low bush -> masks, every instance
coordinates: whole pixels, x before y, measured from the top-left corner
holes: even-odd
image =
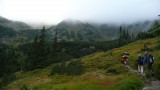
[[[158,41],[157,41],[156,45],[156,49],[160,49],[160,40]]]
[[[154,50],[150,48],[149,48],[147,43],[145,43],[143,47],[142,49],[141,47],[141,51],[143,51],[141,52],[148,51],[152,52]]]
[[[4,75],[2,78],[2,86],[5,86],[16,79],[16,78],[15,74],[10,74],[12,75]]]
[[[107,69],[105,73],[108,75],[108,74],[111,75],[115,75],[128,72],[128,69],[120,65],[115,65],[117,66],[112,66]]]
[[[76,75],[81,74],[84,70],[84,65],[78,60],[74,61],[70,61],[66,66],[66,74],[71,75]]]
[[[21,90],[29,90],[27,86],[24,84],[23,84],[20,89]]]
[[[68,63],[65,63],[63,62],[53,67],[51,73],[50,72],[51,75],[56,74],[57,74],[64,75],[62,74],[71,75],[78,75],[82,73],[83,71],[84,73],[85,68],[83,64],[82,64],[80,60],[73,60]]]
[[[51,75],[56,74],[65,74],[65,63],[63,62],[61,63],[57,65],[56,65],[52,68]]]
[[[114,87],[118,89],[113,89],[115,90],[119,89],[117,90],[142,90],[143,84],[141,80],[126,80],[128,81],[123,81],[119,83]]]
[[[155,76],[160,80],[160,69],[159,71],[160,67],[160,62],[156,62],[158,63],[154,63],[153,66]]]

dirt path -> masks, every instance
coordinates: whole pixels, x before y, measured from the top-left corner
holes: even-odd
[[[160,90],[160,81],[154,78],[150,79],[152,80],[146,80],[145,85],[143,89],[144,90]]]
[[[131,71],[139,74],[142,78],[143,81],[144,79],[145,84],[143,88],[143,90],[160,90],[160,81],[154,77],[153,77],[150,79],[146,79],[144,74],[142,74],[138,73],[138,71],[133,69],[132,67],[125,65],[125,67],[126,67]]]

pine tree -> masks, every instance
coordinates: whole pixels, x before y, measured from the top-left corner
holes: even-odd
[[[126,30],[126,38],[127,42],[130,42],[131,40],[131,35],[130,35],[128,30]]]
[[[119,36],[118,41],[118,45],[121,45],[119,46],[129,43],[131,41],[131,37],[129,33],[129,31],[124,28],[123,28],[120,26]]]
[[[160,34],[160,23],[157,21],[155,21],[154,26],[148,31],[151,33],[157,36],[159,36]]]
[[[57,44],[57,40],[58,40],[57,36],[58,34],[56,30],[54,40],[54,44]]]
[[[121,45],[122,43],[122,35],[123,37],[122,32],[122,27],[120,26],[119,34],[118,41],[118,45]]]
[[[17,50],[16,52],[15,50],[15,53],[17,56],[18,57],[17,60],[20,65],[20,70],[22,73],[25,69],[26,63],[26,59],[27,61],[28,56],[21,51]]]
[[[41,30],[39,35],[35,37],[33,44],[32,54],[31,58],[33,59],[30,61],[31,68],[40,68],[46,66],[49,62],[47,60],[47,55],[48,53],[46,40],[45,29],[45,28],[44,26],[42,30]]]
[[[44,28],[40,31],[39,40],[39,44],[41,45],[45,45],[45,37],[46,39],[45,31],[45,27],[42,27]]]
[[[131,39],[134,40],[135,38],[134,34],[132,32],[131,37]]]
[[[56,30],[54,37],[53,46],[52,48],[53,52],[57,52],[58,48],[57,49],[58,37],[57,39],[58,35],[57,37],[58,34]]]

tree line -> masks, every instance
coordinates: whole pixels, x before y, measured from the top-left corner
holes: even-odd
[[[156,20],[148,31],[141,32],[137,35],[136,39],[144,39],[148,38],[159,37],[160,35],[160,24],[158,20]]]

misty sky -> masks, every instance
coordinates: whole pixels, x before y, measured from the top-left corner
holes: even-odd
[[[35,23],[56,24],[65,19],[77,19],[81,21],[97,22],[102,23],[128,23],[146,20],[152,20],[157,18],[160,13],[160,0],[0,0],[0,16],[13,20],[28,22]]]

